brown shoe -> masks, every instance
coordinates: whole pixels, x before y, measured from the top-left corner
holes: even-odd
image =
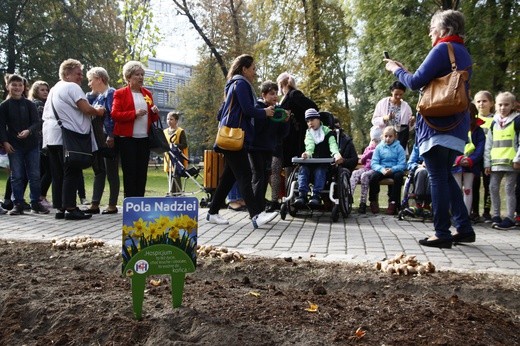
[[[371,200],[370,204],[370,208],[372,213],[374,214],[378,214],[380,211],[379,207],[378,202],[372,202]]]
[[[395,215],[396,213],[397,207],[396,209],[396,204],[395,202],[391,202],[388,206],[386,213],[388,215]]]

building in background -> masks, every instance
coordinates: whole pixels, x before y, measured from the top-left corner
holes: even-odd
[[[189,65],[181,64],[157,58],[149,58],[148,62],[148,66],[145,70],[145,78],[149,78],[153,80],[154,83],[146,82],[147,88],[152,92],[155,103],[160,110],[160,116],[164,126],[166,126],[166,115],[171,111],[177,109],[179,101],[177,94],[178,88],[184,86],[190,79],[192,75],[193,66]]]

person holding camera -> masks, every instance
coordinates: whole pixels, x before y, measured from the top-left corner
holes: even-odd
[[[470,221],[461,190],[452,173],[452,168],[456,158],[463,153],[468,137],[470,127],[469,110],[442,117],[429,117],[427,123],[423,116],[419,113],[416,126],[416,143],[419,148],[419,153],[424,159],[430,177],[433,218],[435,233],[432,237],[419,240],[420,245],[441,248],[451,248],[453,243],[468,243],[475,242],[475,234]],[[386,63],[385,68],[396,76],[400,82],[413,90],[417,90],[427,85],[434,79],[448,75],[452,72],[452,64],[450,60],[447,43],[451,44],[453,48],[457,70],[466,70],[471,77],[472,58],[464,44],[464,17],[461,12],[452,10],[437,11],[431,19],[429,34],[432,44],[432,48],[427,56],[415,73],[411,73],[399,62],[389,59],[383,59]],[[452,235],[450,229],[452,220],[457,232]],[[465,86],[468,97],[469,83],[465,82]]]

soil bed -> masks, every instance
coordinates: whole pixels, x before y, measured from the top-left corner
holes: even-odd
[[[2,275],[0,282],[0,345],[3,345],[326,345],[520,345],[520,277],[510,276],[440,272],[417,276],[391,275],[367,266],[287,259],[246,258],[241,262],[227,263],[217,258],[199,258],[197,272],[187,275],[182,308],[171,308],[170,282],[167,276],[150,278],[161,281],[157,287],[148,282],[141,321],[134,320],[131,302],[130,280],[120,276],[121,264],[119,249],[110,247],[76,250],[53,250],[49,243],[0,242],[0,268]],[[317,312],[307,311],[311,303],[317,305]]]

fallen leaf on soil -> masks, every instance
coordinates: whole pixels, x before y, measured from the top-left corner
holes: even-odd
[[[252,291],[251,290],[248,294],[255,297],[260,297],[260,293]]]
[[[361,339],[366,335],[366,331],[362,330],[360,326],[355,332],[353,336],[350,337],[353,339],[359,340]]]
[[[308,301],[309,307],[309,308],[304,309],[309,312],[317,312],[318,310],[318,305],[310,302],[311,301]]]

